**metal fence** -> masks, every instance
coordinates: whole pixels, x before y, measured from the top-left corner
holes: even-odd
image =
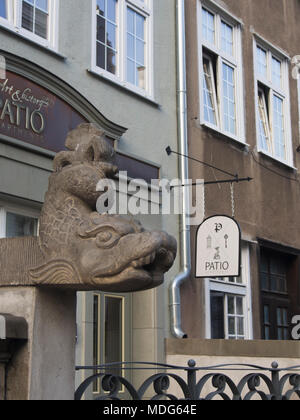
[[[280,369],[277,363],[273,362],[270,368],[247,364],[228,364],[205,367],[197,367],[194,360],[190,360],[187,366],[177,366],[145,362],[137,363],[115,363],[98,366],[77,366],[76,371],[92,371],[92,375],[87,378],[78,388],[75,394],[75,400],[81,400],[89,387],[97,381],[101,389],[99,395],[94,399],[101,400],[119,400],[130,399],[136,401],[145,399],[150,400],[211,400],[215,399],[230,400],[250,400],[254,399],[269,400],[283,400],[300,399],[300,366],[296,366]],[[161,372],[150,375],[138,389],[123,376],[126,371],[132,372],[139,370]],[[233,381],[232,376],[240,376],[240,379]],[[123,373],[120,377],[116,372],[120,372],[120,368]]]

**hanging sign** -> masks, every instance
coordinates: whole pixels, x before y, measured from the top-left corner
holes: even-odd
[[[239,225],[234,219],[227,216],[214,216],[205,220],[198,228],[196,240],[196,278],[203,278],[232,277],[240,277],[241,235],[241,231]]]

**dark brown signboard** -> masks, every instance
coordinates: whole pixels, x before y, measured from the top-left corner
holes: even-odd
[[[87,120],[69,105],[65,102],[47,90],[25,78],[12,72],[6,71],[6,79],[0,79],[0,134],[37,146],[41,148],[55,152],[63,150],[66,136],[68,132]]]
[[[88,122],[87,119],[66,102],[41,86],[20,75],[7,71],[5,79],[0,79],[0,136],[19,141],[39,147],[39,148],[53,152],[58,152],[65,149],[65,140],[69,131],[75,128],[82,123]],[[117,162],[119,169],[128,171],[128,175],[133,178],[139,178],[144,179],[148,182],[159,177],[159,168],[132,157],[117,152]]]

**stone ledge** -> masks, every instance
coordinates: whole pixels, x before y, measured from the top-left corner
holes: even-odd
[[[24,318],[18,317],[8,314],[0,314],[0,340],[28,340],[28,326],[26,321]]]
[[[236,340],[212,340],[190,339],[178,340],[180,339],[166,339],[165,343],[167,355],[178,355],[201,356],[224,356],[243,357],[266,358],[288,358],[295,359],[300,358],[300,341],[272,341],[254,340],[248,341]]]

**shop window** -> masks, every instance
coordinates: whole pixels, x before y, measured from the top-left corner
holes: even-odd
[[[202,124],[206,125],[239,141],[245,142],[244,126],[242,77],[241,33],[240,24],[231,16],[226,16],[207,0],[202,2],[199,17],[200,30],[201,60],[200,77],[201,75],[201,120]]]
[[[278,160],[291,166],[293,165],[293,160],[291,144],[291,128],[289,99],[288,60],[278,52],[272,48],[268,47],[265,43],[261,44],[255,40],[255,47],[254,51],[255,63],[256,84],[257,130],[257,136],[258,150]]]
[[[152,0],[94,0],[95,13],[96,20],[93,16],[94,27],[93,36],[96,41],[93,57],[92,70],[97,73],[141,94],[152,96]]]

